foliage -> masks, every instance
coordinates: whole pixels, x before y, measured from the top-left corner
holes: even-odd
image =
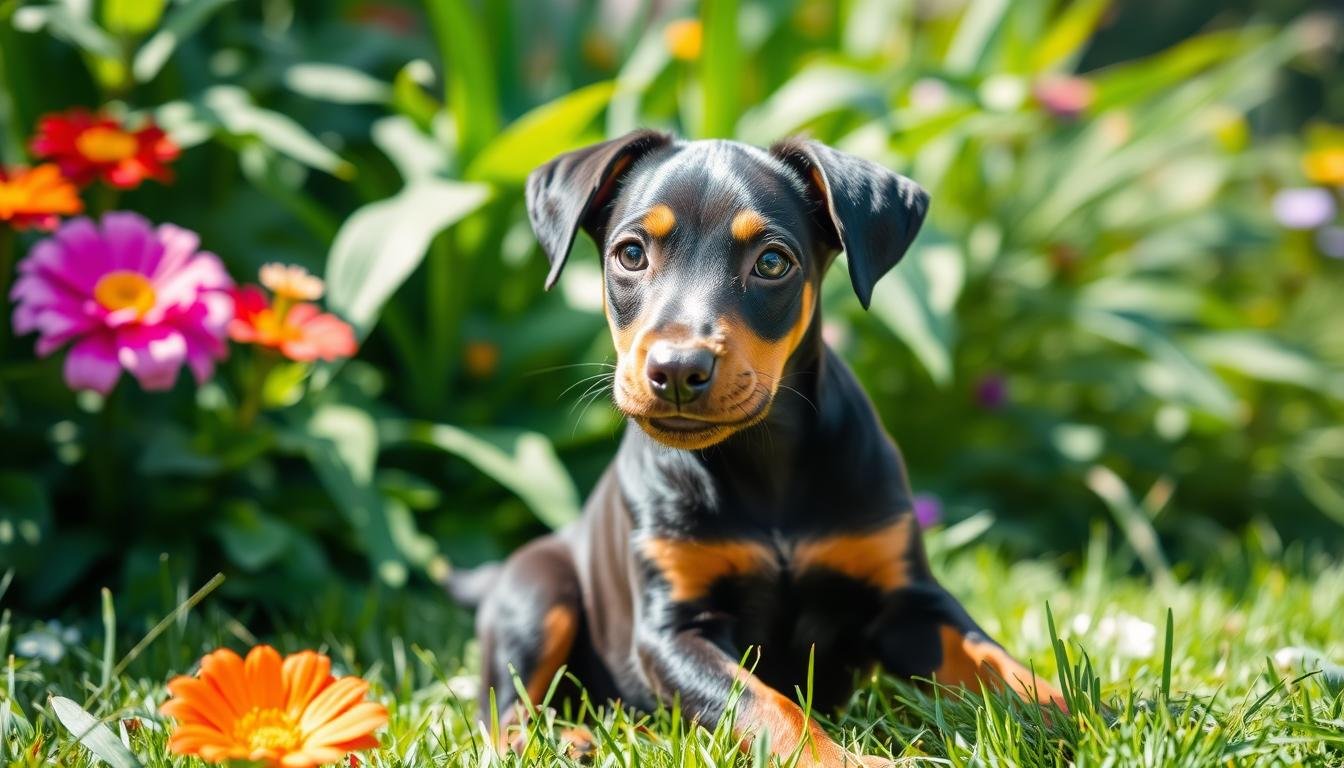
[[[1249,521],[1267,536],[1339,538],[1344,506],[1344,347],[1339,342],[1344,263],[1326,258],[1322,238],[1280,226],[1270,214],[1275,191],[1303,184],[1300,152],[1341,145],[1325,126],[1303,133],[1274,119],[1282,69],[1319,67],[1333,21],[1317,14],[1280,25],[1213,27],[1154,54],[1097,66],[1083,63],[1110,10],[1102,0],[1004,2],[972,0],[952,11],[881,1],[719,0],[658,14],[641,4],[623,21],[587,1],[574,14],[532,4],[435,0],[426,8],[376,3],[0,2],[0,115],[5,163],[20,165],[39,116],[76,105],[155,119],[183,149],[171,187],[147,184],[116,197],[116,206],[195,230],[241,282],[272,260],[304,265],[327,278],[329,307],[355,326],[364,346],[349,362],[261,366],[240,348],[216,378],[197,388],[185,376],[171,393],[148,393],[125,381],[108,399],[65,389],[57,358],[34,359],[29,338],[0,337],[0,554],[18,571],[13,593],[24,607],[79,606],[80,585],[118,580],[131,601],[149,601],[162,553],[191,573],[230,572],[226,593],[288,613],[336,577],[400,588],[448,559],[480,560],[571,517],[614,448],[620,423],[585,377],[610,357],[591,245],[582,241],[558,292],[542,293],[543,266],[524,216],[521,187],[527,171],[556,153],[646,124],[761,143],[801,131],[904,171],[931,190],[934,210],[916,248],[862,313],[837,268],[826,285],[827,335],[857,370],[906,456],[918,489],[940,494],[955,520],[988,509],[999,519],[990,535],[1020,551],[1075,550],[1096,521],[1110,519],[1151,570],[1173,546],[1185,557],[1219,557]],[[699,13],[704,44],[670,46],[667,24]],[[264,376],[258,419],[246,404],[252,381]],[[92,197],[92,212],[113,208],[110,196]],[[19,256],[39,238],[17,235]]]

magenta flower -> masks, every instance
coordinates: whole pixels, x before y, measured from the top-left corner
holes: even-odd
[[[985,410],[994,411],[1002,408],[1008,403],[1008,384],[1003,375],[996,373],[989,373],[980,378],[976,384],[974,394],[976,403]]]
[[[912,507],[917,523],[921,529],[926,529],[938,524],[941,520],[943,515],[943,505],[941,500],[938,496],[928,493],[918,493],[913,496]]]
[[[110,393],[125,368],[147,390],[171,389],[184,362],[201,384],[212,376],[215,362],[227,354],[226,329],[233,312],[230,291],[232,282],[215,254],[198,251],[199,237],[194,233],[167,223],[156,227],[136,213],[120,212],[106,214],[99,225],[86,218],[72,219],[36,245],[18,267],[19,276],[9,296],[16,302],[13,322],[16,333],[38,332],[36,354],[44,357],[71,342],[63,371],[69,387]]]

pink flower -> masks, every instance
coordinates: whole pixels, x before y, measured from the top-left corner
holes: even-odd
[[[1072,120],[1078,118],[1091,106],[1095,99],[1095,88],[1091,82],[1082,78],[1070,76],[1050,76],[1036,83],[1034,93],[1037,102],[1054,116],[1062,120]]]
[[[926,529],[938,524],[941,520],[943,515],[943,505],[941,500],[938,496],[928,493],[914,494],[912,501],[912,507],[917,523],[921,529]]]
[[[233,314],[230,279],[216,255],[198,251],[199,237],[194,233],[167,223],[157,227],[131,211],[105,214],[99,226],[87,218],[72,219],[34,246],[18,267],[19,277],[9,295],[16,303],[13,321],[16,333],[38,332],[36,353],[44,357],[72,342],[63,369],[69,387],[110,393],[125,368],[148,390],[171,389],[184,362],[201,384],[212,376],[215,362],[228,354],[224,331]]]

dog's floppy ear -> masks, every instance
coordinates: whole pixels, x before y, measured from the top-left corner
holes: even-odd
[[[913,181],[877,164],[836,150],[814,141],[794,138],[781,141],[770,148],[772,153],[798,171],[815,196],[820,209],[818,218],[834,247],[845,250],[853,287],[863,307],[868,309],[875,283],[900,260],[918,233],[928,208],[929,197],[926,191]]]
[[[538,240],[548,257],[551,267],[545,287],[550,289],[559,277],[579,227],[584,228],[600,245],[601,231],[605,222],[604,211],[621,176],[639,156],[672,142],[670,135],[653,131],[635,131],[624,136],[560,155],[532,172],[526,181],[526,201],[529,217]]]

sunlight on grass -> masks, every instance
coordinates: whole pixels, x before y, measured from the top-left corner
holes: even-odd
[[[1275,562],[1254,558],[1158,592],[1142,579],[1114,575],[1120,562],[1089,562],[1070,583],[1052,566],[1039,560],[1011,564],[986,547],[949,554],[936,567],[993,634],[1049,678],[1061,680],[1072,714],[1047,713],[1004,693],[955,691],[879,677],[864,682],[844,712],[813,714],[857,752],[951,764],[1085,765],[1338,764],[1344,757],[1344,687],[1337,672],[1316,673],[1273,666],[1275,654],[1285,648],[1314,648],[1338,654],[1337,619],[1344,611],[1344,567],[1327,566],[1292,549]],[[743,752],[732,735],[733,711],[712,728],[697,727],[675,705],[649,715],[611,709],[605,702],[540,702],[521,755],[494,755],[490,728],[475,724],[473,649],[461,650],[467,619],[443,602],[403,596],[364,604],[361,616],[315,610],[315,626],[279,628],[276,645],[290,653],[321,637],[340,674],[361,674],[374,683],[374,698],[388,705],[392,718],[378,748],[361,756],[370,765],[480,764],[525,765],[578,764],[563,727],[582,722],[596,739],[589,764],[697,766],[762,763],[762,743]],[[55,721],[48,697],[57,694],[83,703],[145,767],[193,764],[166,754],[167,724],[157,713],[169,676],[186,673],[200,654],[222,644],[240,648],[254,640],[241,621],[216,609],[208,597],[197,612],[169,615],[156,636],[122,654],[139,656],[114,666],[94,631],[79,638],[50,632],[51,627],[0,623],[0,646],[8,660],[0,719],[5,765],[35,766],[52,762],[73,768],[96,764],[91,752]],[[120,637],[118,647],[131,647],[133,638]]]

